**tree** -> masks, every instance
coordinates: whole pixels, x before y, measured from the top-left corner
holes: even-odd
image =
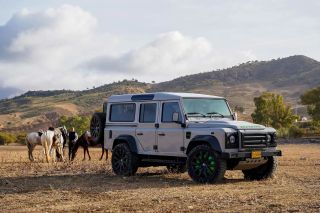
[[[79,135],[83,134],[85,131],[89,130],[90,120],[91,117],[89,116],[83,116],[75,115],[77,116],[68,117],[64,116],[60,117],[58,122],[60,126],[64,126],[63,125],[67,127],[67,129],[74,127],[76,131],[77,131]]]
[[[308,105],[308,111],[309,115],[313,118],[314,121],[320,121],[320,87],[316,87],[318,88],[315,88],[305,92],[300,98],[301,98],[301,103],[305,105]]]
[[[298,117],[292,113],[290,106],[285,103],[282,96],[278,94],[269,93],[265,92],[259,97],[254,98],[254,102],[256,107],[255,111],[251,115],[253,120],[255,123],[259,123],[267,126],[271,126],[275,128],[289,128],[295,121]]]

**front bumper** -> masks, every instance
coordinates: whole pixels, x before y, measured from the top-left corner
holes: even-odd
[[[222,153],[222,158],[224,159],[228,159],[245,158],[251,158],[252,152],[248,151],[244,152],[240,152],[228,153]],[[277,156],[282,156],[282,154],[281,150],[278,150],[274,151],[262,151],[261,154],[262,157]]]

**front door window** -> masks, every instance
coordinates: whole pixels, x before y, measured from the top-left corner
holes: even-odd
[[[166,102],[168,103],[163,103],[162,114],[162,122],[164,123],[168,123],[173,122],[173,113],[178,113],[178,121],[181,122],[181,113],[179,105],[179,103],[175,102]]]

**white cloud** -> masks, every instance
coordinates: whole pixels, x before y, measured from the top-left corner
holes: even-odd
[[[41,12],[32,12],[27,10],[23,10],[15,15],[4,25],[0,27],[0,64],[1,86],[20,88],[24,90],[35,89],[57,89],[61,88],[80,89],[86,88],[86,85],[93,85],[98,78],[88,76],[89,73],[73,68],[81,63],[100,54],[112,53],[116,53],[117,38],[108,34],[97,33],[97,20],[90,14],[79,7],[67,5],[64,5],[55,9],[51,8]]]
[[[222,51],[214,49],[209,41],[203,37],[193,38],[183,35],[179,32],[175,31],[162,34],[153,41],[140,48],[128,52],[117,57],[100,56],[86,63],[84,67],[87,69],[99,71],[101,73],[113,73],[115,74],[122,73],[134,78],[142,79],[147,81],[156,80],[157,82],[166,80],[185,75],[202,72],[203,71],[209,71],[215,68],[219,68],[229,66],[244,61],[256,59],[256,58],[251,51],[241,51],[232,54]]]
[[[244,61],[256,59],[251,50],[241,50],[235,53],[226,52],[222,50],[215,49],[205,37],[189,37],[177,31],[169,32],[160,35],[150,42],[141,47],[132,50],[128,50],[124,53],[118,36],[103,33],[98,31],[98,21],[91,14],[76,6],[64,5],[58,8],[53,8],[38,12],[33,12],[25,9],[15,15],[4,25],[0,27],[0,87],[12,87],[24,90],[45,89],[82,89],[126,78],[136,78],[143,81],[149,81],[154,80],[158,82],[189,74],[201,72],[233,65]]]

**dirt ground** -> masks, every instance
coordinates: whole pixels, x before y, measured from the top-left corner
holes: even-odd
[[[0,146],[0,212],[60,212],[64,211],[73,212],[98,211],[111,212],[124,212],[128,211],[139,212],[249,212],[320,212],[320,144],[288,144],[279,146],[284,156],[279,158],[279,166],[276,178],[263,181],[245,181],[241,172],[237,171],[228,171],[223,182],[215,185],[200,185],[192,182],[187,173],[181,174],[169,174],[164,167],[139,169],[136,176],[127,178],[114,176],[109,162],[99,161],[100,149],[91,149],[92,161],[82,161],[82,149],[78,154],[76,161],[72,163],[67,162],[63,163],[48,164],[41,162],[42,157],[39,146],[34,155],[38,158],[37,162],[30,163],[27,157],[26,147],[18,147]]]

